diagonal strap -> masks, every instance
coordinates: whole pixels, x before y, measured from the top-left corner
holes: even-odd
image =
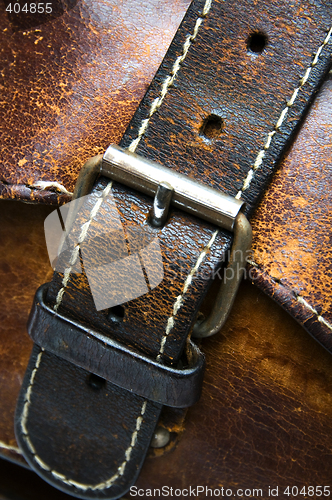
[[[277,163],[329,68],[331,47],[330,19],[332,11],[323,1],[304,5],[299,2],[257,3],[206,0],[193,2],[153,82],[122,141],[122,146],[236,196],[247,201],[247,214],[252,212],[266,186]],[[81,498],[120,498],[135,480],[142,464],[161,409],[159,405],[105,382],[97,389],[87,371],[35,346],[17,408],[16,427],[17,439],[31,467],[56,487]],[[46,303],[58,312],[163,363],[176,366],[181,357],[196,314],[214,275],[227,255],[230,245],[230,234],[202,221],[172,208],[166,226],[157,230],[162,252],[165,274],[162,283],[145,295],[125,303],[124,321],[112,322],[104,311],[96,312],[86,274],[72,271],[79,258],[79,251],[88,233],[92,238],[98,231],[98,225],[107,218],[110,209],[108,198],[111,192],[116,202],[123,227],[127,229],[134,224],[145,228],[152,203],[151,198],[101,177],[92,191],[90,211],[82,223],[79,244],[65,273],[56,273],[48,290]],[[100,283],[101,288],[108,285],[106,280]]]

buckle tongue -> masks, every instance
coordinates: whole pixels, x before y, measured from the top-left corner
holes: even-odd
[[[147,194],[155,197],[152,221],[158,219],[158,225],[162,225],[167,216],[169,202],[185,211],[234,233],[234,238],[225,275],[230,274],[221,284],[212,312],[208,318],[194,325],[193,336],[199,338],[210,336],[220,330],[226,320],[231,308],[244,272],[246,261],[246,254],[250,247],[252,238],[251,227],[245,215],[241,210],[244,206],[244,202],[203,184],[173,170],[132,153],[112,144],[106,151],[103,157],[99,156],[89,160],[83,167],[78,177],[73,199],[89,194],[96,179],[100,174]],[[165,191],[166,199],[161,201],[161,193],[164,189],[159,186],[167,186]],[[75,214],[71,214],[72,221]]]

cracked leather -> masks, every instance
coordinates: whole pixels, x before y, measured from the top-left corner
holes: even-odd
[[[330,75],[310,110],[297,138],[278,170],[269,189],[269,195],[262,200],[253,219],[253,261],[251,274],[256,284],[277,301],[294,317],[326,348],[332,353],[332,316],[331,312],[332,282],[331,259],[331,227],[332,201],[330,185],[332,144],[331,127],[332,95],[332,79]]]
[[[233,196],[240,192],[247,203],[247,213],[251,214],[268,182],[278,161],[297,128],[313,96],[313,89],[317,89],[329,69],[331,42],[327,37],[331,7],[319,2],[305,6],[283,2],[250,6],[245,2],[234,4],[215,1],[203,16],[204,2],[194,1],[190,8],[160,69],[121,142],[122,146],[129,146],[136,137],[141,137],[136,152],[196,178],[213,187],[220,187]],[[135,479],[145,456],[161,406],[107,384],[91,396],[87,372],[35,346],[23,384],[17,411],[17,437],[29,463],[38,473],[59,488],[78,496],[115,498],[124,493]],[[172,208],[167,224],[159,232],[164,262],[177,265],[167,267],[163,283],[147,295],[126,304],[125,320],[117,325],[110,325],[105,314],[96,312],[85,275],[72,275],[66,287],[59,311],[152,357],[158,356],[169,320],[173,319],[161,361],[174,365],[179,360],[193,320],[209,284],[208,278],[220,264],[230,243],[230,236],[221,230],[206,253],[199,269],[203,272],[193,274],[188,295],[184,291],[186,279],[213,237],[215,228]],[[134,223],[144,226],[151,206],[151,199],[115,183],[112,189],[124,227]],[[253,30],[265,33],[267,40],[263,55],[251,54],[246,43]],[[204,137],[202,126],[210,114],[220,117],[222,125],[220,135],[211,139]],[[176,76],[157,112],[151,113],[151,105],[160,95],[161,87],[171,72]],[[63,285],[63,276],[56,273],[50,286],[47,299],[49,304],[54,304]],[[99,222],[107,215],[107,206],[101,205],[100,217],[94,219],[91,231],[97,231]],[[93,196],[99,197],[108,183],[102,178],[94,188]],[[174,306],[178,296],[182,297],[180,310],[175,310]],[[180,70],[176,70],[175,61],[183,53]],[[188,53],[183,51],[187,41],[191,41]],[[188,39],[188,34],[194,34],[195,41]],[[144,134],[140,134],[144,122]]]
[[[113,142],[119,141],[157,65],[188,2],[169,2],[163,6],[152,1],[141,5],[135,2],[87,3],[82,2],[64,16],[40,27],[14,33],[4,11],[0,19],[3,103],[0,112],[0,127],[2,142],[0,165],[1,177],[0,198],[19,199],[49,204],[63,203],[71,199],[55,187],[41,189],[34,186],[41,181],[58,182],[72,192],[82,161],[107,147],[111,137]],[[326,241],[326,208],[329,204],[329,176],[324,174],[328,169],[328,144],[313,149],[311,126],[307,121],[309,129],[305,137],[302,133],[301,152],[308,143],[305,155],[298,158],[300,151],[292,153],[292,160],[287,160],[289,185],[285,179],[278,193],[274,190],[274,204],[269,203],[270,195],[263,198],[260,210],[252,222],[255,239],[265,250],[255,252],[255,269],[252,275],[264,290],[293,315],[326,347],[330,350],[330,300],[327,291],[331,289],[331,282]],[[253,53],[242,64],[244,79],[254,78],[258,85],[257,74],[266,63]],[[286,247],[283,241],[283,226],[278,227],[276,218],[271,228],[271,214],[277,201],[284,220],[291,218],[294,222]],[[328,134],[328,116],[329,97],[326,92],[314,118],[322,133]],[[279,203],[287,197],[299,161],[302,180],[300,189],[292,190],[294,196],[299,191],[298,201],[290,210],[289,203]],[[308,178],[317,179],[316,171],[319,178],[318,188],[324,195],[312,202],[316,190],[311,183],[310,198],[302,197]],[[276,58],[285,50],[288,54],[290,65],[295,53],[288,44],[294,26],[276,49]],[[295,222],[300,219],[316,221],[306,225],[306,236],[301,242],[297,234],[304,226]],[[261,16],[255,27],[269,32],[271,23]],[[238,116],[236,109],[248,103],[233,98],[234,117]],[[316,169],[307,168],[308,156],[312,157],[314,149]],[[281,102],[286,103],[291,96],[281,88]],[[302,264],[297,267],[293,252],[300,252]],[[311,217],[312,212],[320,201],[320,216]],[[310,21],[302,19],[303,36],[311,30],[304,25]],[[324,288],[316,277],[317,266],[319,275],[324,277]],[[328,6],[321,6],[324,15],[329,19]],[[321,126],[323,113],[326,119],[325,131]],[[297,296],[304,297],[306,305],[299,303]],[[232,151],[236,137],[228,144]],[[44,60],[52,61],[44,69]],[[122,62],[127,58],[131,61],[129,65]],[[278,250],[272,246],[279,240]],[[100,70],[111,66],[113,71]],[[215,110],[221,109],[219,99]],[[77,96],[82,96],[78,107]],[[85,34],[78,39],[77,32]],[[135,26],[129,21],[136,18]],[[228,122],[224,130],[228,135]],[[65,53],[66,65],[62,64]],[[313,55],[317,48],[312,47]]]
[[[40,181],[57,182],[65,186],[68,191],[73,191],[78,173],[85,160],[105,150],[112,138],[113,142],[119,141],[156,71],[189,4],[189,0],[179,0],[163,2],[152,0],[141,2],[110,0],[95,2],[81,0],[77,5],[62,16],[39,26],[24,30],[14,31],[5,11],[5,2],[0,2],[1,88],[0,131],[2,142],[0,157],[0,197],[6,199],[17,199],[50,204],[68,201],[68,197],[55,188],[41,189],[33,186]]]

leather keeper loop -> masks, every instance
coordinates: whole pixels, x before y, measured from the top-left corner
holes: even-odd
[[[205,365],[204,355],[194,343],[190,340],[188,357],[191,362],[188,368],[178,369],[161,364],[150,358],[132,350],[118,342],[57,313],[45,304],[44,298],[47,292],[48,284],[44,284],[37,290],[28,323],[28,332],[33,341],[42,348],[62,358],[72,362],[76,365],[105,379],[126,390],[150,400],[170,407],[184,408],[193,405],[200,397]]]

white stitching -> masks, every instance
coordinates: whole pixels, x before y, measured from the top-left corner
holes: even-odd
[[[304,298],[300,296],[295,294],[295,292],[294,292],[296,299],[296,300],[307,308],[314,314],[317,316],[317,320],[323,324],[332,331],[332,324],[327,321],[324,317],[319,314],[317,310],[312,307]]]
[[[187,36],[183,48],[182,53],[174,62],[171,72],[165,79],[162,85],[159,97],[158,97],[152,102],[149,113],[148,118],[142,120],[141,125],[139,129],[137,138],[131,142],[128,148],[129,151],[134,152],[147,129],[151,118],[160,107],[166,96],[170,87],[173,83],[181,66],[184,61],[191,46],[197,35],[203,20],[209,12],[211,8],[212,0],[206,0],[201,16],[198,17],[192,34]]]
[[[317,63],[320,55],[322,51],[329,41],[331,37],[332,33],[332,27],[331,27],[321,46],[318,49],[315,55],[311,64],[307,69],[303,77],[299,80],[299,85],[294,91],[291,97],[286,106],[282,111],[278,119],[273,131],[269,132],[266,142],[262,150],[260,150],[253,165],[249,170],[247,175],[243,183],[242,189],[238,191],[238,192],[235,198],[240,199],[244,191],[245,191],[249,188],[256,171],[262,165],[264,157],[266,152],[270,147],[272,139],[286,119],[289,110],[293,105],[297,97],[299,92],[307,81],[312,70]]]
[[[40,364],[42,354],[42,350],[38,356],[36,362],[35,367],[31,374],[30,383],[26,393],[26,400],[23,409],[21,424],[22,432],[30,450],[34,456],[35,461],[44,469],[52,473],[55,478],[67,484],[83,490],[92,489],[92,490],[109,488],[119,477],[123,475],[127,464],[130,460],[132,451],[137,441],[137,437],[143,421],[143,417],[146,411],[147,401],[143,403],[140,414],[136,421],[136,426],[131,438],[131,442],[125,453],[125,459],[118,468],[118,472],[107,481],[94,486],[90,485],[85,485],[72,480],[69,480],[63,475],[51,470],[38,456],[28,434],[26,426],[28,415],[28,411],[34,378]],[[173,66],[172,73],[172,77],[167,77],[162,87],[161,97],[158,101],[158,104],[150,114],[143,132],[140,128],[137,145],[131,150],[132,143],[128,149],[131,151],[135,150],[148,125],[148,123],[152,115],[161,105],[167,92],[188,52],[192,42],[196,37],[203,19],[208,13],[211,7],[212,0],[206,0],[202,14],[196,22],[193,34],[188,36],[183,47],[183,52],[181,56],[177,58]],[[57,310],[60,305],[67,285],[69,280],[71,271],[76,262],[79,255],[79,246],[83,241],[86,236],[88,229],[100,206],[111,188],[111,181],[104,190],[101,197],[97,202],[91,212],[89,220],[82,226],[77,246],[73,250],[70,261],[70,267],[65,270],[62,287],[58,293],[54,309]],[[183,297],[191,283],[192,277],[196,271],[214,240],[218,231],[216,231],[212,237],[207,247],[204,248],[199,257],[195,266],[186,280],[182,294]],[[182,304],[182,301],[174,314],[175,315]],[[155,100],[152,106],[157,103],[156,102]]]
[[[27,188],[31,190],[33,189],[37,189],[41,191],[45,190],[48,188],[54,188],[62,193],[66,194],[67,195],[72,197],[73,193],[67,190],[63,185],[58,182],[52,181],[37,181],[36,183],[32,184],[11,184],[7,182],[4,180],[0,180],[0,184],[2,183],[7,186],[14,186],[14,188],[23,187],[23,188]]]
[[[31,375],[28,388],[25,397],[25,402],[23,408],[22,416],[21,421],[21,428],[24,435],[28,436],[28,431],[26,426],[27,422],[28,414],[28,410],[31,402],[30,398],[31,394],[31,389],[33,385],[36,373],[39,367],[41,361],[42,353],[43,355],[43,350],[41,350],[37,357],[35,365]],[[34,454],[35,452],[33,446],[31,450]]]
[[[30,439],[27,428],[27,423],[29,408],[31,402],[30,398],[35,377],[36,374],[41,362],[43,350],[37,355],[35,366],[30,376],[29,386],[26,393],[26,398],[24,404],[21,421],[21,427],[24,438],[30,451],[33,455],[34,459],[41,468],[49,472],[57,479],[71,486],[84,490],[90,489],[95,490],[101,490],[110,487],[119,477],[123,475],[127,464],[131,457],[132,451],[137,441],[137,436],[142,424],[147,405],[147,401],[144,401],[141,410],[140,414],[136,420],[135,430],[132,435],[130,444],[125,453],[125,459],[119,467],[117,473],[112,476],[109,480],[95,485],[87,485],[68,479],[63,475],[51,469],[36,453],[36,451]]]
[[[135,429],[131,437],[131,441],[129,446],[125,452],[125,459],[118,468],[118,472],[112,476],[109,480],[100,483],[96,485],[87,485],[68,479],[64,475],[52,470],[37,454],[35,449],[30,439],[27,428],[27,423],[33,383],[38,369],[40,365],[43,352],[43,349],[38,355],[36,361],[35,366],[31,374],[29,385],[26,392],[25,401],[22,414],[21,423],[21,427],[24,438],[32,454],[34,459],[41,468],[51,473],[57,479],[68,485],[73,486],[84,491],[89,489],[94,490],[101,490],[111,487],[118,478],[124,474],[127,463],[130,461],[132,452],[136,444],[139,431],[143,422],[143,417],[145,413],[147,405],[146,399],[143,403],[140,414],[136,421]],[[207,244],[201,252],[194,266],[191,270],[185,281],[182,292],[177,298],[173,306],[173,312],[172,316],[168,318],[166,332],[162,339],[157,359],[159,361],[164,350],[168,335],[174,326],[174,318],[183,304],[183,298],[191,284],[194,275],[216,239],[219,230],[216,230]]]
[[[325,319],[324,317],[319,314],[317,310],[308,303],[302,296],[298,295],[298,293],[290,289],[289,289],[293,294],[295,298],[298,302],[309,310],[316,316],[317,316],[317,320],[323,324],[332,331],[332,324]],[[251,260],[247,260],[248,264],[249,264],[261,270],[258,264],[255,262]],[[282,287],[289,288],[287,287],[281,283],[279,283]],[[271,277],[274,281],[276,279],[272,277]]]
[[[89,228],[94,218],[98,212],[103,202],[109,193],[111,189],[112,185],[112,180],[104,189],[98,199],[91,211],[88,221],[84,223],[81,227],[81,232],[78,238],[77,244],[73,250],[70,259],[69,263],[69,267],[65,269],[64,276],[62,282],[62,287],[59,291],[56,298],[56,303],[54,306],[54,310],[57,311],[62,301],[66,288],[68,284],[73,267],[76,263],[79,256],[80,245],[82,244],[86,237]]]
[[[22,454],[21,450],[17,447],[9,445],[1,441],[0,442],[0,448],[11,451],[13,451],[21,455],[23,455]]]
[[[191,270],[185,281],[183,289],[181,294],[177,298],[173,305],[173,310],[172,315],[168,318],[167,323],[165,334],[162,338],[159,353],[156,358],[159,362],[164,351],[165,345],[169,334],[174,326],[174,319],[183,304],[183,297],[186,293],[188,289],[191,284],[193,276],[196,272],[213,244],[218,233],[217,229],[213,234],[209,242],[202,251],[197,260],[195,266]]]
[[[73,194],[74,193],[68,191],[63,185],[57,182],[45,181],[38,181],[33,184],[27,185],[28,188],[35,188],[41,190],[47,190],[45,189],[50,188],[54,187],[59,191],[65,194],[72,196]]]

